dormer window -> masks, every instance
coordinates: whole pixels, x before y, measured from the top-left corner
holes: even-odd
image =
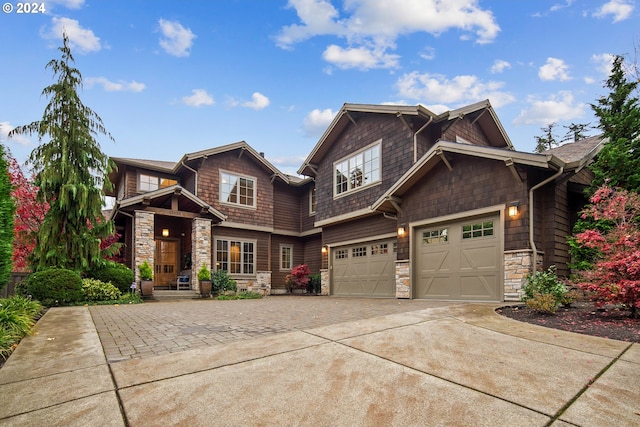
[[[177,180],[173,179],[164,178],[152,175],[144,174],[139,174],[138,179],[138,192],[148,192],[178,184]]]
[[[349,157],[340,160],[334,164],[334,196],[339,196],[366,186],[371,185],[380,181],[381,161],[381,142],[379,141],[354,154]]]

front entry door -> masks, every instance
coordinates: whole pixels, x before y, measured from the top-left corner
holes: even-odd
[[[155,270],[154,285],[157,286],[175,286],[177,278],[178,260],[178,241],[160,240],[156,240]]]

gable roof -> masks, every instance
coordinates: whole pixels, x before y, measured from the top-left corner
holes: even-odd
[[[414,106],[400,105],[387,105],[355,104],[345,103],[304,162],[298,171],[298,174],[310,176],[315,175],[315,167],[322,158],[336,141],[341,133],[351,124],[357,123],[350,113],[392,114],[404,121],[403,116],[416,117],[422,120],[427,126],[433,123],[441,124],[445,122],[453,122],[463,118],[468,115],[475,114],[473,120],[479,123],[489,138],[498,142],[500,146],[513,150],[513,146],[489,101],[486,100],[457,109],[448,111],[437,115],[420,104]]]
[[[185,163],[200,159],[204,159],[211,156],[235,150],[241,150],[240,157],[246,152],[260,165],[266,170],[271,173],[272,177],[277,177],[288,183],[289,179],[271,163],[266,160],[263,153],[259,153],[243,140],[238,142],[216,147],[196,152],[185,154],[176,164],[175,169],[176,173],[180,168],[185,167]]]
[[[543,169],[557,170],[561,168],[569,169],[565,161],[552,153],[544,153],[540,154],[521,152],[508,149],[473,145],[441,140],[432,147],[401,177],[382,195],[371,205],[371,211],[390,212],[397,210],[397,200],[415,184],[421,180],[437,163],[444,162],[448,165],[444,152],[467,155],[482,158],[503,161],[506,167],[512,168],[515,163]],[[513,174],[517,174],[516,170],[512,169]]]
[[[174,196],[178,197],[185,206],[180,209],[184,211],[208,215],[221,221],[225,220],[228,217],[214,208],[181,186],[179,185],[173,185],[125,199],[117,201],[113,208],[109,219],[114,219],[119,212],[123,211],[139,209],[148,206],[159,208],[166,206]]]

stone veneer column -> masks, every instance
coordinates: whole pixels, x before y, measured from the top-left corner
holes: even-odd
[[[192,289],[199,291],[198,272],[204,263],[211,272],[212,270],[212,245],[211,220],[204,218],[194,218],[192,222],[192,270],[191,279]]]
[[[532,259],[532,249],[508,251],[504,252],[504,297],[505,301],[520,301],[523,294],[523,286],[525,285],[527,276],[533,272]],[[539,268],[543,262],[543,253],[538,252],[537,260]]]
[[[330,294],[329,291],[329,270],[327,269],[322,269],[320,270],[321,278],[321,295],[327,296]]]
[[[133,244],[134,250],[134,260],[133,264],[136,284],[140,281],[139,266],[146,260],[154,271],[155,269],[155,252],[154,229],[154,213],[146,211],[135,211],[134,216],[134,228],[135,232]]]
[[[410,260],[397,260],[395,266],[396,297],[405,299],[411,298],[411,290],[410,267]]]

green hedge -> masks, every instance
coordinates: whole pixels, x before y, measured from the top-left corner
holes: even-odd
[[[124,265],[116,262],[108,261],[102,265],[93,269],[86,273],[87,277],[99,280],[103,282],[109,282],[114,286],[122,293],[124,294],[130,291],[130,287],[134,280],[134,272]]]
[[[83,300],[82,280],[79,274],[72,270],[54,267],[39,271],[30,275],[27,281],[27,289],[29,294],[44,305],[49,306],[70,304],[78,302]]]

